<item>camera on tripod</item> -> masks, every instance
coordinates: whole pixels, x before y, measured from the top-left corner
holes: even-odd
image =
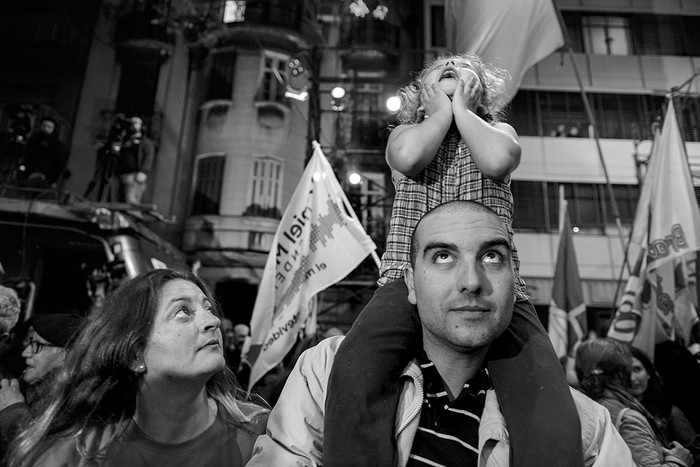
[[[123,114],[117,114],[114,118],[110,131],[108,139],[108,147],[115,153],[119,153],[123,145],[136,131],[130,118],[128,118]]]

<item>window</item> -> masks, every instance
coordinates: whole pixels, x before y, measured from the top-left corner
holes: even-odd
[[[558,231],[559,217],[559,199],[560,187],[563,187],[564,195],[568,202],[572,224],[584,232],[604,234],[615,231],[616,226],[607,185],[603,184],[546,182],[542,181],[524,181],[514,180],[511,184],[514,200],[514,228],[523,231],[554,233]],[[635,185],[611,185],[622,224],[630,227],[633,222],[640,188]]]
[[[192,210],[192,215],[203,215],[207,214],[218,215],[219,213],[222,183],[226,156],[222,154],[198,155]]]
[[[430,0],[425,2],[424,7],[425,26],[424,27],[424,41],[426,50],[443,49],[447,47],[445,31],[445,8],[443,0]]]
[[[584,40],[585,51],[594,54],[617,55],[630,55],[630,29],[628,19],[623,17],[607,16],[584,16],[582,19],[582,25]]]
[[[283,172],[283,164],[281,158],[270,156],[255,156],[253,162],[248,205],[243,215],[262,217],[281,218],[281,195]]]
[[[245,22],[245,17],[246,1],[240,0],[226,0],[224,6],[224,12],[223,19],[224,23]]]
[[[156,92],[160,70],[160,63],[155,63],[124,61],[121,65],[122,69],[120,78],[119,89],[116,107],[117,111],[130,115],[136,114],[141,115],[148,116],[153,115]]]
[[[382,100],[383,95],[381,92],[383,88],[372,89],[368,86],[364,86],[365,91],[354,91],[352,98],[353,102],[352,113],[352,142],[354,147],[367,148],[372,148],[385,147],[389,132]]]
[[[265,51],[263,59],[263,77],[258,94],[258,101],[268,101],[281,103],[285,103],[285,96],[286,84],[289,80],[289,72],[288,68],[289,56],[268,51]]]
[[[228,52],[217,53],[212,56],[211,61],[211,66],[209,78],[209,87],[207,95],[207,100],[224,99],[228,100],[232,98],[234,73],[235,71],[236,55],[234,51],[226,51]]]
[[[584,13],[573,11],[564,11],[562,14],[571,39],[573,51],[578,52],[616,54],[614,42],[620,43],[626,41],[628,52],[643,55],[665,55],[696,56],[700,55],[700,30],[697,26],[697,16],[674,15],[630,14],[623,18],[619,17],[613,17],[612,24],[607,24],[604,16],[594,16]],[[610,37],[613,51],[609,53],[606,39]],[[621,34],[624,28],[628,31],[628,35]],[[618,23],[625,26],[619,26],[613,23]],[[591,18],[596,18],[591,22]]]
[[[521,136],[553,136],[559,126],[563,124],[567,131],[575,126],[581,129],[581,136],[590,137],[588,126],[589,121],[579,92],[527,91],[521,90],[509,105],[508,120]],[[598,129],[598,136],[602,138],[633,139],[652,139],[651,126],[662,114],[665,97],[659,96],[624,94],[588,93],[588,98],[592,108]],[[700,99],[692,97],[684,101],[685,114],[682,125],[690,130],[693,122],[697,122],[700,115]],[[686,131],[686,140],[697,141],[700,136],[699,131]]]
[[[355,203],[353,207],[366,232],[375,242],[379,248],[383,248],[387,233],[386,229],[389,219],[387,209],[390,211],[392,201],[390,195],[385,187],[385,177],[384,173],[374,172],[362,172],[363,182],[359,185],[350,185]]]

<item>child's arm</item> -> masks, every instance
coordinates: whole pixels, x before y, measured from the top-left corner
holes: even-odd
[[[436,153],[449,129],[452,122],[452,105],[449,98],[437,84],[426,84],[421,91],[421,97],[426,117],[422,122],[416,125],[400,125],[393,130],[389,137],[386,152],[386,158],[388,166],[406,176],[413,176],[429,165]]]
[[[517,138],[517,134],[511,126],[505,123],[490,124],[475,114],[471,109],[474,105],[473,103],[479,96],[481,91],[475,78],[467,84],[463,79],[459,81],[452,100],[453,113],[457,127],[470,150],[471,155],[478,168],[487,178],[498,179],[504,178],[519,166],[521,154],[521,148]]]

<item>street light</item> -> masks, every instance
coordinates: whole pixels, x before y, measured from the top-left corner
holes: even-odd
[[[348,175],[348,182],[352,185],[359,185],[363,182],[362,177],[359,173],[355,172],[353,172]]]
[[[397,96],[390,96],[386,101],[386,107],[388,111],[393,113],[396,112],[400,109],[401,103],[401,99]]]

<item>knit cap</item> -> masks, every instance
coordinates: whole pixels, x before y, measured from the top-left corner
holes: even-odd
[[[62,347],[66,347],[77,333],[81,326],[84,320],[82,316],[74,314],[55,313],[51,314],[42,314],[36,315],[30,319],[30,324],[36,333],[51,344]]]

